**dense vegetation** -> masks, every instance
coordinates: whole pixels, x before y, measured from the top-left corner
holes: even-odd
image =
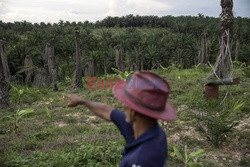
[[[80,29],[81,36],[80,41],[80,46],[83,51],[83,57],[85,61],[90,58],[94,58],[95,74],[104,74],[104,66],[107,66],[107,72],[112,72],[111,67],[115,67],[115,51],[114,47],[120,44],[124,47],[124,51],[126,56],[126,69],[128,70],[135,61],[136,54],[143,57],[144,69],[149,69],[161,66],[168,66],[172,64],[179,64],[185,68],[198,64],[197,58],[200,47],[200,38],[202,33],[207,33],[207,38],[209,59],[212,65],[219,53],[219,31],[220,33],[219,18],[205,17],[200,13],[198,17],[184,16],[177,17],[167,16],[162,17],[152,16],[136,16],[130,15],[122,17],[108,17],[101,21],[95,23],[85,22],[74,22],[62,21],[53,24],[49,23],[36,23],[32,24],[25,21],[21,22],[7,23],[0,21],[0,38],[6,41],[6,49],[12,75],[14,75],[18,68],[23,65],[24,58],[30,54],[35,65],[39,67],[43,65],[43,58],[45,45],[49,40],[53,38],[55,42],[55,53],[59,66],[60,70],[67,70],[69,76],[73,71],[71,67],[74,66],[73,60],[75,56],[74,30],[76,28]],[[239,40],[239,55],[238,60],[244,62],[249,62],[250,42],[249,34],[250,30],[250,19],[238,17],[235,20],[231,35],[232,53],[233,60],[235,59],[236,41]]]

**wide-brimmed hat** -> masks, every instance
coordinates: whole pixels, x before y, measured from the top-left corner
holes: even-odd
[[[151,72],[135,72],[133,76],[125,81],[121,81],[113,87],[113,93],[115,97],[128,107],[143,115],[147,116],[151,118],[163,120],[174,120],[177,118],[175,109],[168,101],[170,91],[170,87],[168,83],[163,79],[159,76]]]

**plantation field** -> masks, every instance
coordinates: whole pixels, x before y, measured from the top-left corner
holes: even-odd
[[[23,86],[14,86],[10,91],[11,109],[0,110],[0,166],[6,167],[17,166],[47,167],[50,166],[62,167],[75,166],[118,166],[121,159],[121,152],[126,142],[113,124],[105,121],[97,117],[86,108],[82,106],[78,106],[74,108],[67,107],[67,101],[63,95],[68,93],[80,95],[87,99],[110,104],[122,110],[121,104],[114,98],[111,89],[88,89],[74,90],[71,88],[72,80],[67,77],[65,83],[59,82],[59,92],[53,92],[51,88],[38,88]],[[175,167],[182,166],[189,163],[190,167],[195,162],[207,167],[215,167],[226,166],[224,167],[250,166],[250,119],[249,115],[250,107],[250,84],[249,67],[235,66],[235,76],[241,77],[241,83],[238,85],[226,86],[220,86],[220,95],[219,99],[213,100],[208,100],[203,97],[203,86],[206,77],[211,70],[207,67],[194,67],[191,69],[180,69],[175,66],[171,66],[153,71],[167,80],[170,84],[172,92],[169,99],[173,103],[177,110],[178,120],[171,122],[158,122],[167,133],[169,160],[169,167]],[[19,119],[19,133],[15,133],[15,120],[12,115],[19,109],[33,109],[33,112],[24,116]],[[131,73],[124,73],[122,74],[110,74],[99,77],[103,79],[112,78],[120,78],[124,79]],[[84,85],[86,88],[86,78],[83,78]],[[189,159],[185,159],[185,153],[188,155]]]

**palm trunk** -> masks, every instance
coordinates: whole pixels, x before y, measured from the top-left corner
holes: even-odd
[[[217,61],[218,61],[218,64],[215,69],[217,76],[222,79],[229,78],[233,77],[232,76],[232,70],[233,70],[231,57],[230,38],[230,32],[231,26],[233,22],[233,14],[232,10],[233,6],[233,1],[231,0],[221,0],[222,13],[221,14],[221,38],[220,55]]]
[[[31,78],[32,80],[33,71],[31,70],[29,70],[25,72],[25,83],[29,85],[30,85],[32,81]],[[24,61],[24,65],[25,67],[29,67],[33,66],[33,62],[31,58],[28,56],[27,55]]]
[[[58,90],[57,83],[57,68],[55,56],[54,44],[54,40],[53,39],[48,43],[47,44],[47,51],[48,65],[48,69],[50,80],[53,86],[53,91],[57,91]]]
[[[208,44],[207,35],[206,33],[202,33],[200,39],[200,49],[198,59],[198,64],[205,64],[207,63],[209,58],[208,51]]]
[[[2,57],[6,55],[2,55],[4,52],[2,43],[0,43],[1,44],[0,51],[0,55],[1,53],[0,58],[0,108],[4,108],[8,107],[9,97],[9,89],[8,84],[7,84],[5,75],[4,70],[4,66],[3,64],[7,62],[4,62],[6,59],[3,61]]]
[[[10,81],[11,76],[9,68],[6,54],[5,49],[5,44],[3,40],[0,40],[0,55],[2,56],[0,56],[2,63],[3,71],[5,78],[6,81]]]
[[[138,71],[140,69],[139,58],[139,48],[138,50],[135,46],[134,50],[135,48],[136,58],[136,66],[135,71]]]
[[[89,58],[87,61],[86,65],[85,66],[85,70],[84,75],[87,76],[94,76],[94,65],[93,58]]]
[[[116,66],[120,71],[124,72],[125,71],[124,58],[123,59],[124,55],[124,50],[121,44],[119,45],[117,45],[116,48]]]
[[[76,64],[75,79],[74,88],[81,88],[83,87],[82,80],[82,70],[81,57],[80,42],[80,32],[79,30],[75,30],[75,37],[76,53]]]
[[[49,48],[48,43],[47,43],[45,47],[45,53],[43,58],[44,62],[45,76],[45,83],[48,88],[49,86],[51,81],[50,80],[49,74],[48,61]],[[41,85],[39,84],[34,84],[37,85],[39,87],[38,85]]]
[[[144,69],[144,59],[142,54],[140,58],[141,63],[140,67],[140,71],[143,71]]]
[[[105,55],[104,62],[104,73],[106,76],[107,72],[107,57]]]

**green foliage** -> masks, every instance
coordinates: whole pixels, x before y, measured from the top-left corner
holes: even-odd
[[[93,114],[84,107],[68,108],[60,92],[48,92],[48,89],[41,88],[39,89],[22,86],[16,86],[17,90],[11,88],[11,96],[12,104],[17,104],[17,107],[26,107],[28,103],[37,112],[26,119],[29,114],[22,116],[19,120],[21,133],[17,136],[9,132],[14,122],[14,114],[0,119],[0,166],[30,166],[34,167],[60,166],[64,167],[73,166],[117,166],[121,159],[121,151],[124,146],[124,142],[119,134],[117,129],[113,124],[107,123],[100,119],[93,119]],[[249,85],[243,83],[238,86],[230,86],[231,92],[234,97],[230,103],[227,98],[221,105],[218,101],[205,100],[202,93],[203,89],[202,81],[210,70],[208,66],[197,66],[191,69],[182,69],[177,64],[164,67],[164,63],[161,69],[152,71],[167,79],[171,87],[171,95],[169,99],[178,110],[178,120],[167,124],[168,136],[172,139],[172,135],[180,132],[179,141],[183,146],[174,148],[168,147],[170,155],[169,162],[169,166],[206,166],[238,166],[236,165],[248,166],[249,162],[244,156],[240,161],[234,161],[234,152],[246,153],[242,148],[249,139],[248,130],[244,129],[233,134],[238,141],[232,140],[229,146],[237,149],[235,151],[224,153],[227,159],[226,161],[221,159],[221,151],[204,144],[207,140],[201,140],[195,136],[185,135],[187,128],[194,126],[198,127],[201,126],[207,131],[200,134],[215,136],[220,133],[224,133],[225,139],[231,132],[225,133],[222,129],[231,125],[235,126],[239,119],[243,119],[249,112]],[[72,83],[70,78],[66,77],[66,83],[60,82],[63,93],[77,93],[90,100],[98,101],[110,104],[118,108],[122,107],[120,103],[114,98],[111,90],[88,90],[84,89],[73,92],[67,88]],[[130,75],[121,73],[119,71],[103,76],[99,77],[104,80],[110,78],[120,78],[124,79]],[[11,114],[9,110],[1,110],[0,117]],[[205,153],[201,150],[196,150],[196,148],[203,148],[208,152],[205,158],[199,155]],[[220,93],[225,93],[225,87],[220,87]],[[247,67],[239,65],[240,69],[244,69]],[[243,99],[246,101],[239,100],[239,98]],[[227,143],[226,150],[229,148]],[[216,157],[218,161],[213,160]],[[188,145],[185,149],[184,145]],[[250,78],[243,78],[247,80]],[[30,103],[36,101],[36,103]]]
[[[58,166],[63,167],[80,167],[84,166],[89,167],[89,166],[98,167],[113,167],[117,166],[121,159],[121,154],[122,146],[120,142],[115,142],[111,141],[113,142],[108,142],[104,145],[103,143],[94,143],[92,144],[88,143],[84,143],[78,148],[74,148],[69,150],[65,149],[58,151],[40,152],[36,152],[32,154],[27,156],[17,155],[11,155],[14,157],[8,157],[6,162],[3,164],[6,166],[10,166],[14,167],[15,166],[38,167]]]
[[[182,68],[193,67],[197,58],[197,44],[199,48],[200,34],[206,32],[209,36],[208,41],[209,53],[211,62],[215,61],[219,46],[217,35],[219,31],[219,18],[182,16],[178,17],[168,16],[159,17],[153,16],[138,16],[128,15],[121,17],[108,17],[95,23],[85,22],[60,22],[52,24],[43,22],[38,24],[32,24],[25,21],[12,23],[0,22],[0,39],[6,40],[6,51],[9,56],[9,65],[12,75],[18,71],[23,73],[26,70],[35,69],[43,66],[43,56],[44,48],[49,39],[54,38],[55,42],[55,51],[59,66],[60,72],[64,71],[66,76],[71,76],[74,68],[74,54],[75,50],[74,41],[74,32],[76,28],[81,32],[81,48],[84,48],[83,59],[93,58],[95,63],[95,74],[104,74],[104,61],[108,72],[112,72],[111,67],[115,67],[115,54],[114,46],[121,44],[124,48],[124,56],[129,59],[130,63],[125,62],[127,70],[134,61],[136,53],[143,56],[144,62],[144,70],[148,70],[155,66],[155,62],[165,67],[175,64],[179,64]],[[239,60],[243,62],[247,62],[249,53],[248,37],[249,31],[249,18],[240,18],[235,18],[234,31],[240,30]],[[31,57],[34,63],[34,67],[23,67],[24,60],[27,55]],[[232,35],[232,53],[235,53],[235,45],[237,39],[237,35]],[[64,77],[60,78],[63,82]],[[22,67],[21,72],[19,67]]]
[[[13,122],[14,126],[14,130],[16,134],[18,134],[20,130],[20,122],[23,118],[24,117],[32,113],[34,113],[34,109],[24,109],[22,110],[18,109],[15,114],[14,114],[1,118],[1,120],[6,119],[11,119]]]
[[[200,150],[202,149],[192,152],[188,152],[187,145],[186,146],[185,144],[184,149],[177,148],[176,146],[173,146],[173,152],[170,153],[170,156],[177,159],[178,161],[182,162],[185,166],[186,167],[203,167],[203,164],[201,162],[197,162],[197,158],[199,158],[205,156],[205,154],[206,154],[204,150]]]
[[[176,64],[172,63],[171,65],[166,68],[161,65],[160,66],[163,71],[167,72],[181,69],[181,65]]]
[[[77,159],[75,159],[77,166],[85,166],[83,165],[90,166],[117,166],[121,159],[121,151],[123,147],[121,143],[120,142],[116,142],[112,141],[114,142],[109,142],[104,145],[102,144],[104,143],[96,143],[92,145],[86,144],[87,143],[84,144],[78,149],[77,154]]]
[[[11,95],[12,100],[15,105],[20,105],[22,96],[24,92],[24,89],[19,89],[13,85],[11,85],[11,91],[12,89],[11,94],[13,94],[13,96]]]
[[[245,103],[243,100],[240,100],[226,99],[222,104],[217,101],[219,100],[208,100],[207,102],[200,104],[199,111],[194,111],[191,117],[195,119],[196,124],[197,128],[201,134],[205,136],[209,142],[210,141],[215,147],[220,147],[225,140],[226,140],[227,136],[238,123],[240,116],[240,112]]]
[[[125,80],[130,77],[132,76],[133,72],[133,71],[128,72],[128,71],[123,72],[115,68],[110,68],[117,74],[117,78]]]
[[[11,103],[15,105],[20,105],[22,103],[31,103],[42,99],[42,91],[37,88],[27,87],[15,86],[12,84],[11,83],[10,97]]]
[[[250,66],[246,66],[248,67],[245,67],[241,70],[243,70],[246,77],[249,78],[250,78]]]
[[[48,107],[45,107],[44,110],[46,114],[47,117],[51,119],[52,118],[51,113],[51,109],[50,111]]]
[[[249,71],[250,67],[246,65],[247,64],[239,61],[234,61],[233,64],[234,69],[233,74],[234,78],[239,77],[242,79],[240,80],[245,80],[243,79],[247,77],[248,78],[250,77],[250,73]]]

